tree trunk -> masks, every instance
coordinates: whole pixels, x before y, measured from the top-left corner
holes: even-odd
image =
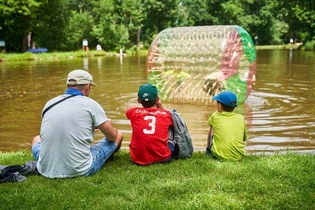
[[[137,42],[136,40],[137,44],[137,49],[139,52],[140,48],[140,39],[141,27],[139,27],[137,33]]]
[[[28,31],[24,31],[23,35],[22,40],[21,52],[25,52],[27,49],[27,41]]]
[[[29,31],[30,37],[30,44],[29,48],[33,49],[37,48],[35,46],[34,37],[35,39],[34,34],[32,30],[30,33]]]

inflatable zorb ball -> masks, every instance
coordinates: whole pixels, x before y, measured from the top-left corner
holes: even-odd
[[[152,42],[147,55],[147,67],[146,69],[149,83],[156,85],[159,91],[160,98],[174,101],[195,103],[198,102],[207,103],[211,101],[212,96],[216,95],[222,91],[227,90],[234,92],[237,96],[238,104],[243,103],[251,92],[255,81],[256,65],[256,51],[252,40],[249,34],[240,26],[223,26],[208,26],[168,28],[160,32]]]

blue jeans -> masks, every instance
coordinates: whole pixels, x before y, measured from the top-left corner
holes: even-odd
[[[38,161],[40,152],[40,143],[42,142],[38,142],[32,146],[32,151],[33,157],[34,157],[36,161]]]
[[[209,142],[210,148],[206,148],[206,154],[213,158],[214,159],[219,159],[213,154],[212,150],[213,142],[213,137],[215,136],[212,135],[209,140]]]
[[[91,167],[87,173],[86,172],[85,176],[89,176],[94,174],[99,171],[101,167],[105,164],[105,162],[115,151],[117,147],[117,146],[116,142],[112,142],[108,140],[104,137],[103,139],[99,141],[90,148],[91,154],[92,154],[93,160]],[[40,143],[42,142],[37,142],[37,143],[33,145],[32,150],[33,155],[36,160],[37,162],[39,157],[40,151]]]
[[[168,148],[170,149],[171,153],[170,157],[165,161],[160,163],[167,163],[171,162],[173,155],[173,153],[175,149],[175,144],[173,142],[169,141],[168,142]]]

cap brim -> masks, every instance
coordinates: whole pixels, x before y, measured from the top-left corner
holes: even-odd
[[[218,96],[214,96],[213,95],[212,100],[218,100]]]

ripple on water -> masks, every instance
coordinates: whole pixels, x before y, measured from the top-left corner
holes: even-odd
[[[249,118],[251,120],[249,128],[249,140],[246,149],[251,152],[262,151],[295,150],[315,150],[315,113],[314,107],[309,106],[311,98],[310,97],[306,97],[304,92],[310,90],[310,84],[298,84],[305,81],[295,81],[295,85],[283,87],[283,84],[269,83],[265,83],[264,86],[252,92],[252,93],[245,102],[250,108],[251,112],[245,114],[245,118]]]

